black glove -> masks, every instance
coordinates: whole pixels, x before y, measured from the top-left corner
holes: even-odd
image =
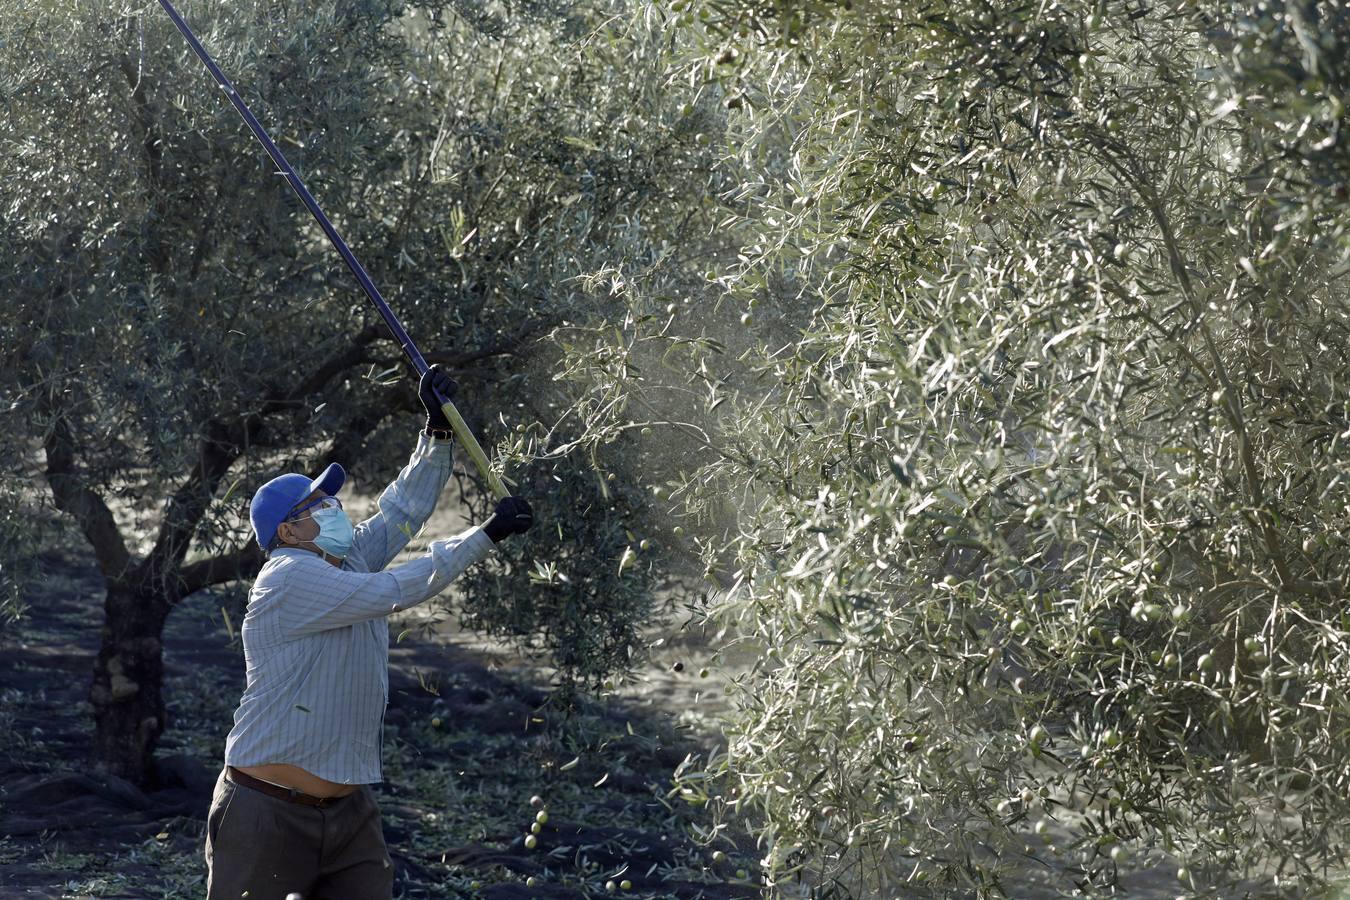
[[[437,363],[429,367],[420,379],[418,391],[420,399],[426,411],[426,420],[425,432],[430,435],[434,432],[441,432],[433,436],[447,438],[452,435],[451,425],[441,408],[441,404],[434,391],[439,391],[444,400],[452,400],[458,390],[458,384]]]
[[[514,534],[522,534],[533,525],[533,513],[529,504],[523,497],[509,496],[498,501],[494,513],[482,526],[484,531],[495,544]]]

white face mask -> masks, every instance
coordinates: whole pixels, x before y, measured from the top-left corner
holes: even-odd
[[[348,516],[342,508],[341,501],[334,497],[326,497],[316,503],[309,512],[291,521],[299,521],[305,518],[311,518],[319,527],[319,533],[311,542],[327,554],[344,559],[349,553],[354,540],[354,528]]]
[[[320,533],[313,539],[313,543],[325,552],[335,557],[344,558],[349,554],[354,540],[354,528],[350,519],[343,509],[337,506],[329,506],[325,505],[312,514],[313,520],[319,525]]]

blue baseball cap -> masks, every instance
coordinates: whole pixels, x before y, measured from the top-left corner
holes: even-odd
[[[257,542],[264,551],[269,550],[276,537],[278,526],[285,521],[292,510],[315,491],[319,490],[330,496],[338,493],[345,481],[345,471],[339,463],[331,463],[318,478],[311,479],[301,474],[285,474],[272,479],[257,490],[250,503],[250,518]]]

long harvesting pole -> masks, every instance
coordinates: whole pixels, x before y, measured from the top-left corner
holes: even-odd
[[[230,81],[220,69],[169,0],[159,0],[160,4],[235,108],[274,163],[324,232],[383,319],[416,372],[421,376],[428,368],[426,361],[365,270],[282,153],[244,102]],[[500,478],[493,472],[485,452],[452,402],[438,395],[443,410],[457,437],[482,477],[487,481],[495,497],[502,498],[509,494]]]

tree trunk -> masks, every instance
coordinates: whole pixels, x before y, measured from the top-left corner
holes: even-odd
[[[90,695],[96,727],[95,758],[108,771],[141,787],[151,787],[154,777],[153,754],[166,723],[163,695],[162,633],[170,605],[138,585],[111,583],[107,590],[101,648],[96,661]]]

